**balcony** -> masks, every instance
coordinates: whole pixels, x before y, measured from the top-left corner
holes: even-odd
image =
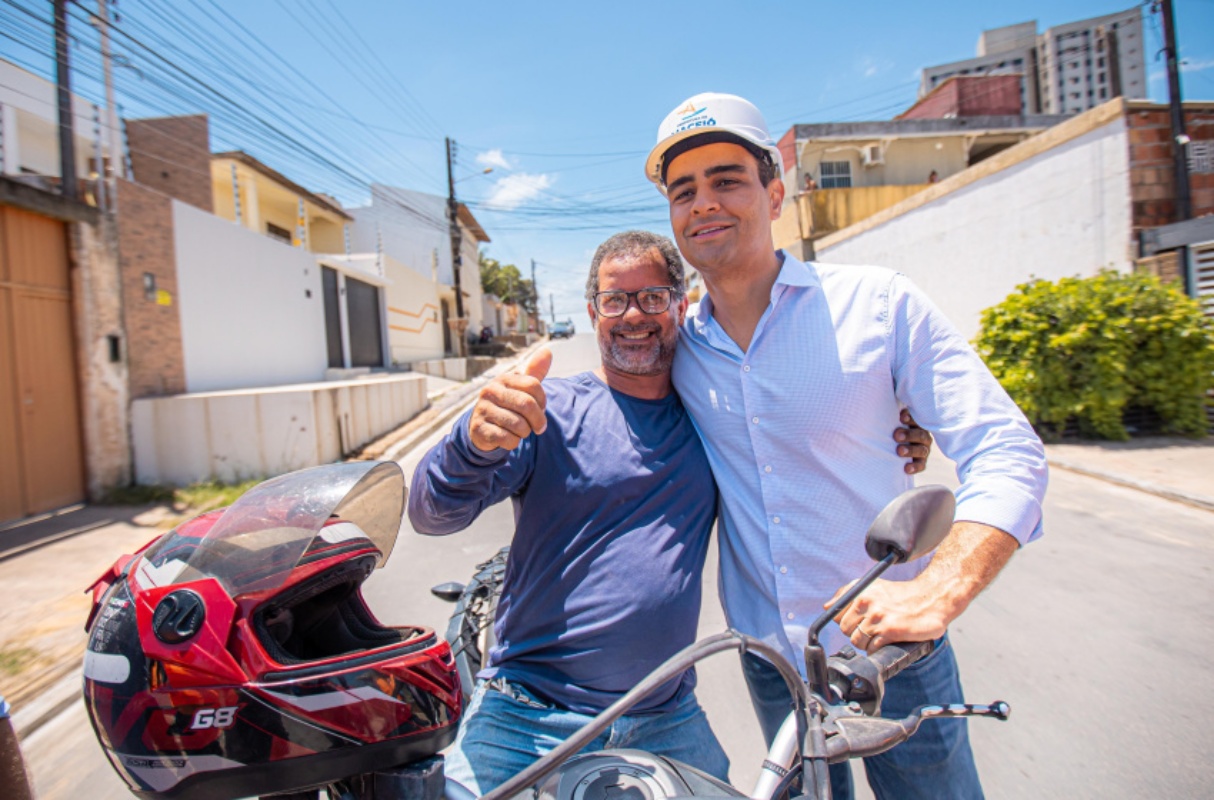
[[[929,187],[929,183],[919,184],[820,189],[796,194],[781,216],[773,225],[773,237],[777,247],[785,248],[807,241],[816,240],[857,223]]]

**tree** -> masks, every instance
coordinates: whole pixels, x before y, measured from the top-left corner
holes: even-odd
[[[1197,302],[1151,275],[1105,271],[1091,278],[1065,278],[1055,283],[1038,279],[1022,285],[1001,303],[984,311],[975,346],[997,378],[1045,438],[1056,438],[1072,422],[1082,435],[1117,440],[1129,438],[1122,417],[1132,407],[1156,414],[1165,432],[1203,437],[1208,426],[1205,410],[1207,392],[1214,384],[1214,325],[1204,317]]]
[[[519,305],[528,313],[536,313],[536,297],[530,280],[524,279],[518,268],[512,264],[501,264],[498,260],[488,257],[486,252],[482,250],[478,258],[482,291],[495,295],[505,303]]]

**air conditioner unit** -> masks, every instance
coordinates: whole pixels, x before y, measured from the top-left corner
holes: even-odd
[[[871,166],[884,164],[883,150],[879,144],[870,145],[864,146],[861,151],[862,161],[865,166]]]

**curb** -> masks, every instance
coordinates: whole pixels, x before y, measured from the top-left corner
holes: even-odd
[[[82,667],[76,667],[53,684],[33,701],[13,713],[11,719],[18,738],[24,740],[65,711],[82,698],[83,682]]]
[[[1160,485],[1090,468],[1065,459],[1049,458],[1047,460],[1050,466],[1094,478],[1208,511],[1214,511],[1214,498],[1167,488]]]

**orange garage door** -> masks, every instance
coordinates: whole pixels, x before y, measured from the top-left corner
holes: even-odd
[[[85,495],[77,374],[73,332],[65,223],[10,207],[0,206],[0,522],[80,502]]]

